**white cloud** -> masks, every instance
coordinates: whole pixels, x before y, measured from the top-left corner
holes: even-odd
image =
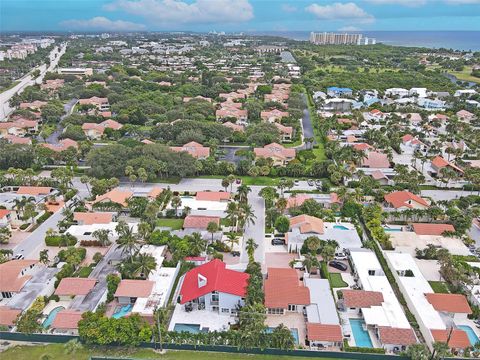
[[[445,0],[445,3],[453,5],[471,5],[480,4],[480,0]]]
[[[282,10],[282,11],[290,13],[295,12],[299,9],[298,8],[289,4],[282,4],[281,8]]]
[[[368,23],[372,22],[376,19],[372,15],[368,13],[353,2],[345,3],[337,3],[339,2],[327,5],[312,4],[306,7],[306,11],[311,13],[315,15],[318,19],[329,20],[356,20],[357,22]]]
[[[145,25],[121,20],[111,20],[107,18],[103,17],[95,17],[90,19],[73,19],[64,21],[59,24],[64,27],[69,29],[82,30],[98,30],[121,31],[134,31],[143,30],[146,28]]]
[[[244,22],[250,20],[254,17],[252,5],[246,0],[196,0],[189,3],[178,0],[117,0],[112,3],[105,5],[104,9],[111,11],[116,10],[121,10],[134,15],[143,17],[155,24],[218,23],[231,23]]]
[[[425,5],[427,2],[427,0],[365,0],[369,3],[376,5],[393,5],[411,7],[417,7]]]
[[[360,31],[361,29],[355,26],[345,26],[340,28],[339,27],[338,31],[347,31],[345,32],[350,31],[354,32],[356,31]]]

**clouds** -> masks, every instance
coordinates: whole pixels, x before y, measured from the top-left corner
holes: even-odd
[[[372,4],[375,5],[396,5],[410,7],[417,7],[425,5],[427,2],[427,0],[366,0],[367,2]]]
[[[282,11],[289,13],[297,12],[298,8],[292,5],[288,4],[282,4],[281,7]]]
[[[355,26],[345,26],[338,29],[338,31],[352,32],[356,32],[361,30],[361,29]]]
[[[155,25],[196,24],[231,23],[237,23],[251,20],[254,16],[253,8],[248,0],[196,0],[192,2],[186,2],[178,0],[117,0],[112,3],[105,5],[105,9],[111,11],[119,10],[131,15],[139,16],[144,18],[149,22]]]
[[[363,23],[372,23],[375,19],[372,15],[368,13],[353,2],[345,3],[337,3],[339,2],[328,5],[320,5],[315,3],[308,6],[305,10],[315,15],[318,19],[325,20],[352,20],[356,22]]]
[[[145,25],[128,21],[120,20],[111,20],[105,17],[100,16],[89,19],[73,19],[64,21],[60,23],[61,26],[68,29],[79,30],[94,30],[117,31],[137,31],[146,29]]]
[[[480,0],[445,0],[446,3],[452,5],[473,5],[480,4]]]

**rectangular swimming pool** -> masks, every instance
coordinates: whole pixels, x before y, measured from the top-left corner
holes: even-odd
[[[194,334],[202,332],[200,330],[200,325],[198,324],[188,324],[176,323],[174,327],[174,331],[179,332],[183,332],[194,333]]]
[[[466,332],[467,334],[471,345],[474,346],[478,341],[479,343],[479,338],[471,327],[466,325],[459,325],[458,328]]]
[[[370,337],[368,333],[368,331],[364,330],[363,325],[366,325],[365,324],[364,320],[360,319],[349,319],[350,324],[355,342],[356,346],[358,347],[373,348],[373,344]]]
[[[299,340],[298,329],[294,328],[291,328],[290,330],[295,342],[295,344],[299,345]],[[271,333],[276,328],[270,327],[268,327],[266,331],[267,333]]]
[[[133,307],[133,305],[131,304],[127,304],[129,305],[120,306],[116,308],[114,314],[113,312],[112,318],[118,319],[127,315],[130,313]]]

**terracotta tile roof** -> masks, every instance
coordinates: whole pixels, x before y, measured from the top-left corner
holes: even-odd
[[[398,191],[390,193],[384,196],[385,201],[390,204],[395,208],[399,208],[404,207],[412,208],[413,206],[409,203],[413,201],[421,205],[428,207],[428,203],[422,198],[408,191]]]
[[[417,343],[417,340],[414,331],[410,328],[406,329],[402,328],[395,328],[391,327],[381,326],[379,329],[379,337],[382,344],[399,345],[408,346]]]
[[[107,224],[111,222],[112,222],[113,217],[114,213],[108,212],[74,212],[74,220],[84,225],[101,224]]]
[[[0,264],[0,291],[9,292],[19,292],[27,282],[31,279],[31,275],[21,275],[22,270],[27,268],[34,264],[39,262],[35,260],[12,260],[4,263]]]
[[[264,283],[265,301],[265,306],[268,308],[281,308],[286,309],[289,304],[302,305],[310,305],[310,295],[308,287],[305,287],[299,280],[296,269],[286,268],[268,268],[267,273],[268,273],[267,278]]]
[[[133,196],[133,192],[128,190],[122,190],[118,188],[115,188],[106,193],[102,195],[97,196],[93,203],[96,203],[104,201],[109,201],[120,204],[124,207],[128,206],[127,205],[127,200]]]
[[[17,193],[17,194],[28,195],[36,196],[41,195],[47,195],[51,192],[52,188],[50,187],[44,187],[26,186],[22,186],[18,188]]]
[[[324,234],[324,225],[323,220],[309,215],[301,215],[290,218],[290,226],[291,228],[295,227],[299,227],[300,233],[304,234],[305,233],[309,233]]]
[[[0,325],[3,326],[13,326],[18,316],[22,311],[18,309],[13,309],[9,307],[5,306],[0,306]]]
[[[163,189],[159,187],[154,187],[148,192],[147,197],[154,199],[156,199],[163,191]]]
[[[440,156],[436,156],[431,162],[432,166],[437,169],[439,170],[440,169],[449,166],[458,171],[463,173],[463,170],[454,164],[449,162],[442,157]]]
[[[145,298],[149,297],[156,282],[145,280],[121,280],[117,289],[115,293],[115,297],[126,297]]]
[[[471,346],[471,344],[467,334],[465,331],[458,329],[453,329],[451,334],[449,343],[448,344],[450,348],[457,349],[463,349]],[[450,330],[440,329],[442,330],[430,330],[433,338],[437,342],[441,342],[446,343],[449,336]]]
[[[196,158],[204,158],[208,157],[210,153],[210,149],[209,147],[205,147],[197,142],[193,142],[193,141],[186,144],[181,147],[170,147],[170,150],[176,152],[186,152],[190,154],[192,156]]]
[[[285,126],[279,123],[274,123],[274,124],[277,128],[281,134],[287,134],[291,135],[293,132],[293,127],[289,126]]]
[[[461,294],[453,294],[431,293],[425,294],[428,302],[437,310],[441,312],[458,313],[462,313],[471,314],[472,311],[465,296]]]
[[[97,105],[108,104],[108,99],[106,98],[102,98],[94,96],[93,97],[86,99],[79,99],[79,103],[80,105],[84,105],[88,104]]]
[[[346,307],[351,308],[368,308],[374,306],[381,306],[384,300],[382,292],[369,291],[359,290],[342,290],[344,302]]]
[[[239,125],[229,121],[222,124],[222,125],[226,127],[230,128],[234,131],[240,132],[244,132],[245,129],[243,125]]]
[[[275,109],[274,110],[268,111],[261,111],[261,118],[264,120],[276,119],[280,119],[284,117],[288,117],[290,113],[282,111]]]
[[[374,170],[371,175],[373,179],[378,180],[384,179],[388,179],[384,173],[380,170]]]
[[[363,158],[362,161],[362,166],[368,167],[371,168],[390,168],[390,163],[386,154],[381,153],[373,151],[372,151],[368,153],[367,158]]]
[[[226,192],[214,191],[200,191],[196,193],[196,200],[201,201],[216,201],[229,200],[231,196],[230,197],[230,193]]]
[[[146,145],[154,144],[155,142],[152,141],[148,139],[144,139],[140,142]]]
[[[454,226],[450,224],[445,224],[425,223],[414,223],[412,224],[413,228],[413,231],[418,235],[438,235],[438,236],[442,235],[442,233],[446,231],[450,232],[454,232],[455,230]]]
[[[287,200],[287,209],[300,206],[307,200],[311,199],[311,196],[306,194],[296,194],[296,196],[290,196]]]
[[[341,327],[340,325],[331,325],[315,323],[307,323],[307,339],[310,341],[333,342],[342,342],[343,338]]]
[[[93,123],[83,123],[82,126],[82,130],[86,131],[91,130],[95,130],[101,134],[104,132],[105,128],[99,124]]]
[[[50,149],[56,152],[59,152],[64,151],[71,147],[77,148],[78,150],[78,143],[75,141],[71,139],[63,139],[57,144],[49,144],[45,143],[39,144],[42,146]]]
[[[330,193],[330,201],[332,204],[335,203],[339,203],[342,201],[339,198],[337,193],[333,192],[334,193]]]
[[[31,138],[27,137],[21,137],[9,134],[9,135],[4,136],[4,140],[5,138],[9,143],[14,144],[30,144],[32,143]]]
[[[295,149],[291,148],[286,148],[279,144],[275,143],[270,143],[272,144],[267,145],[262,148],[254,148],[254,152],[257,157],[270,158],[277,158],[285,160],[286,159],[291,159],[295,158],[296,153]]]
[[[368,149],[372,149],[373,147],[370,145],[366,143],[358,143],[353,145],[353,148],[359,151],[364,151]]]
[[[180,292],[181,300],[181,305],[206,294],[216,291],[241,297],[245,297],[249,276],[248,274],[242,272],[226,269],[226,264],[218,259],[214,260],[188,271],[185,275]]]
[[[57,313],[51,326],[52,329],[78,329],[78,323],[82,318],[82,312],[74,310],[68,310],[64,309]]]
[[[67,296],[86,295],[91,291],[97,282],[97,279],[87,278],[82,278],[66,277],[61,280],[55,292],[55,295],[63,296]]]
[[[4,218],[7,215],[12,211],[5,209],[0,209],[0,219]]]
[[[213,222],[217,224],[218,225],[220,225],[220,217],[212,216],[190,215],[188,215],[185,219],[184,221],[183,228],[206,229],[208,225],[208,223]]]
[[[109,119],[100,123],[99,125],[103,126],[105,128],[110,128],[114,130],[118,130],[122,128],[123,126],[122,124],[118,123],[118,122],[111,119]]]

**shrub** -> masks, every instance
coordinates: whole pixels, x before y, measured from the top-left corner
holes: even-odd
[[[26,223],[22,224],[19,228],[21,229],[19,230],[24,230],[28,228],[30,225],[29,223]]]
[[[46,221],[52,214],[52,212],[46,212],[40,216],[37,220],[36,223],[39,225]]]
[[[47,246],[60,246],[58,247],[67,246],[73,246],[77,243],[77,239],[73,235],[67,234],[61,234],[59,235],[50,235],[45,237],[45,242]]]
[[[107,302],[111,302],[114,298],[114,295],[121,280],[120,277],[115,274],[110,274],[106,277],[108,293],[107,294]]]
[[[84,240],[80,241],[80,243],[81,246],[90,247],[98,247],[102,246],[100,241],[96,240]]]

